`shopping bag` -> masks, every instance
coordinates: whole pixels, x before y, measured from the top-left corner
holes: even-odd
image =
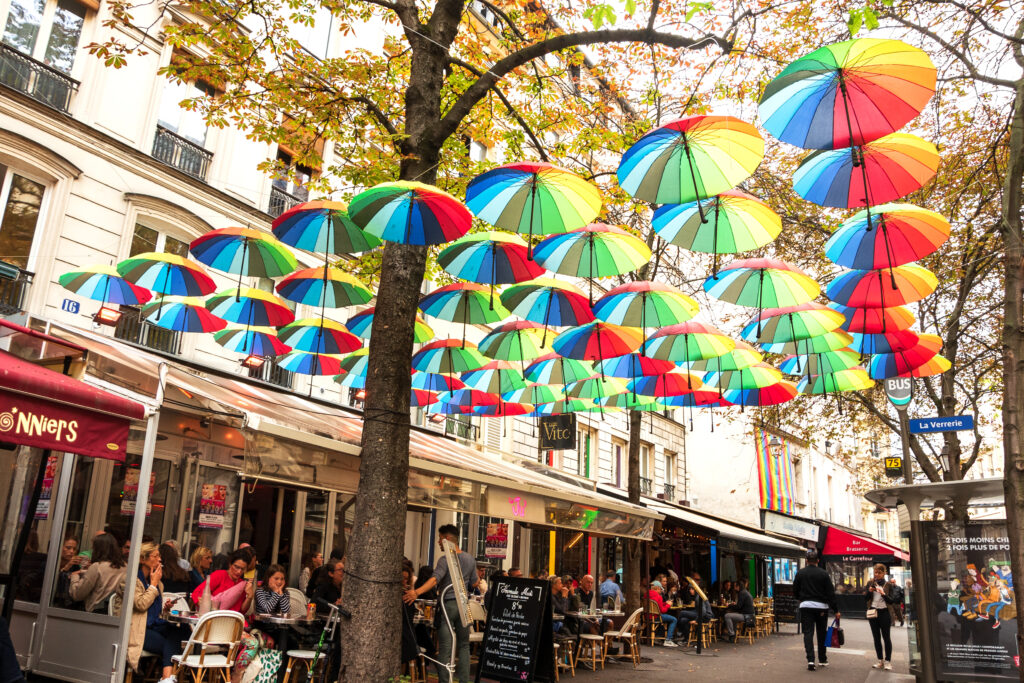
[[[828,647],[835,648],[839,648],[843,646],[845,642],[844,634],[838,618],[835,618],[827,630],[825,641]]]

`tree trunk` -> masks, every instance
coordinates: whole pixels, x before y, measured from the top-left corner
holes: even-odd
[[[1024,576],[1024,431],[1021,424],[1021,411],[1024,406],[1024,311],[1022,307],[1022,288],[1024,284],[1024,249],[1021,210],[1022,181],[1024,177],[1024,80],[1017,82],[1010,125],[1008,165],[1003,187],[1002,228],[1005,247],[1003,357],[1004,398],[1003,402],[1004,488],[1012,573],[1016,577]],[[1017,609],[1017,652],[1024,652],[1024,610]],[[1024,582],[1015,580],[1014,589],[1015,605],[1024,605]],[[1024,683],[1024,667],[1018,673]]]
[[[627,544],[625,574],[624,578],[626,603],[631,610],[644,606],[644,586],[646,582],[643,573],[641,559],[643,543],[631,538]],[[639,411],[629,411],[629,442],[628,446],[627,485],[629,503],[640,504],[640,465],[639,461],[640,443],[640,435],[643,414]]]

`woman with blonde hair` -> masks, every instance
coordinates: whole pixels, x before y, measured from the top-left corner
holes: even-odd
[[[213,557],[212,551],[208,548],[203,546],[198,546],[193,551],[190,557],[190,563],[192,568],[190,573],[193,589],[203,583],[210,576]]]

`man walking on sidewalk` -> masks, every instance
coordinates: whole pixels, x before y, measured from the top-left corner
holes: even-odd
[[[836,618],[840,617],[837,606],[833,582],[826,572],[818,566],[818,553],[811,549],[806,556],[806,566],[798,571],[793,582],[793,592],[799,602],[801,628],[804,636],[804,643],[808,670],[815,671],[814,639],[816,634],[818,642],[818,666],[828,667],[826,636],[829,609],[834,610]]]

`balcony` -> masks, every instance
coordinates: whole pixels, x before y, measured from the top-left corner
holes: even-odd
[[[154,158],[187,174],[197,179],[205,182],[209,166],[212,159],[212,153],[201,146],[163,127],[158,124],[152,152]]]
[[[286,211],[306,201],[274,185],[271,189],[269,204],[267,213],[274,218],[278,217]]]
[[[640,477],[640,490],[642,495],[651,495],[652,491],[652,479],[644,477]]]
[[[34,99],[67,115],[72,95],[79,88],[79,83],[65,74],[29,56],[6,44],[0,44],[0,83],[25,94]]]
[[[294,374],[278,366],[274,359],[269,359],[259,367],[249,369],[249,377],[263,381],[280,387],[286,389],[292,389]]]
[[[114,331],[115,337],[124,341],[168,354],[177,355],[180,351],[181,333],[156,326],[143,320],[141,316],[141,309],[132,307],[123,306],[120,308],[122,315]]]
[[[14,266],[10,266],[12,271],[17,270],[17,275],[12,279],[0,278],[0,315],[13,315],[23,310],[24,302],[34,274]],[[5,267],[11,265],[4,263]]]
[[[465,421],[457,417],[438,413],[427,415],[425,424],[429,428],[442,432],[446,435],[473,442],[478,442],[480,428],[468,421]]]
[[[671,501],[675,499],[675,491],[676,487],[672,484],[666,483],[664,486],[664,494],[663,496],[664,500]]]

